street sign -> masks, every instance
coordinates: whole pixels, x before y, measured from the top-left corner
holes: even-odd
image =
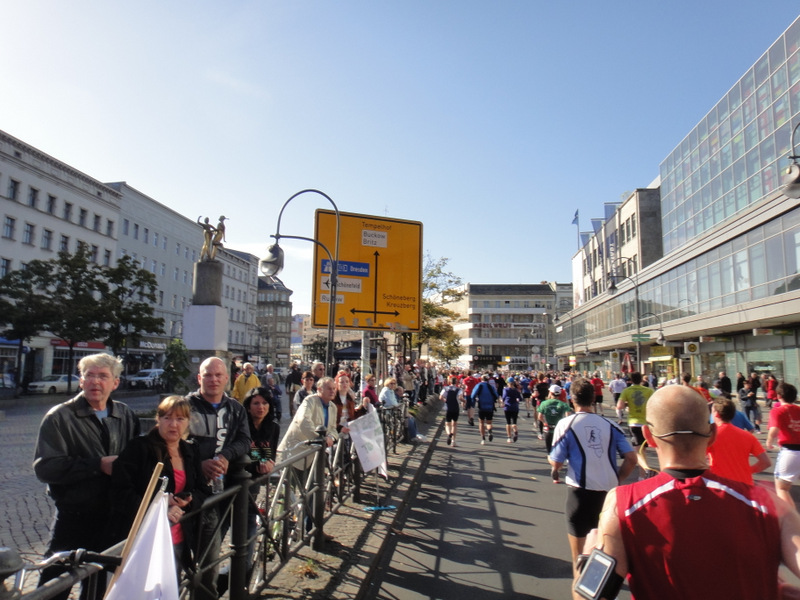
[[[340,212],[339,255],[335,323],[337,329],[400,331],[419,331],[421,327],[422,303],[422,223],[374,216]],[[312,327],[324,328],[328,326],[329,316],[331,260],[323,249],[315,244],[313,282]],[[336,215],[334,211],[318,209],[316,213],[315,238],[335,256]]]
[[[651,341],[650,335],[648,334],[633,334],[632,337],[632,341],[635,342],[646,342]]]

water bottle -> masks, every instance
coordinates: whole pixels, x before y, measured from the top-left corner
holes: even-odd
[[[212,494],[218,494],[224,491],[224,475],[222,473],[212,480],[211,484]],[[219,460],[216,455],[213,460],[217,461]]]

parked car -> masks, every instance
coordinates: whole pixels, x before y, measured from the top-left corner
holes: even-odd
[[[28,385],[28,393],[35,394],[47,393],[51,394],[68,392],[66,391],[70,377],[72,382],[71,390],[76,393],[79,389],[79,384],[80,378],[76,375],[47,375],[42,380],[33,382]]]
[[[133,389],[140,388],[152,388],[159,385],[161,376],[163,373],[163,369],[144,369],[127,379],[129,388]]]

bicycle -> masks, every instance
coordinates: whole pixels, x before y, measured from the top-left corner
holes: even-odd
[[[14,580],[11,590],[11,597],[16,597],[21,594],[29,573],[41,571],[56,564],[63,563],[69,570],[90,563],[95,563],[105,566],[118,567],[122,562],[121,556],[109,555],[80,549],[57,552],[39,562],[24,562],[17,552],[9,548],[0,548],[0,580],[4,581],[14,574]]]

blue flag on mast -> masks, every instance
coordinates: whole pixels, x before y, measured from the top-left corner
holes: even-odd
[[[575,214],[572,223],[574,225],[578,225],[579,221],[579,211],[577,210],[576,209]]]

